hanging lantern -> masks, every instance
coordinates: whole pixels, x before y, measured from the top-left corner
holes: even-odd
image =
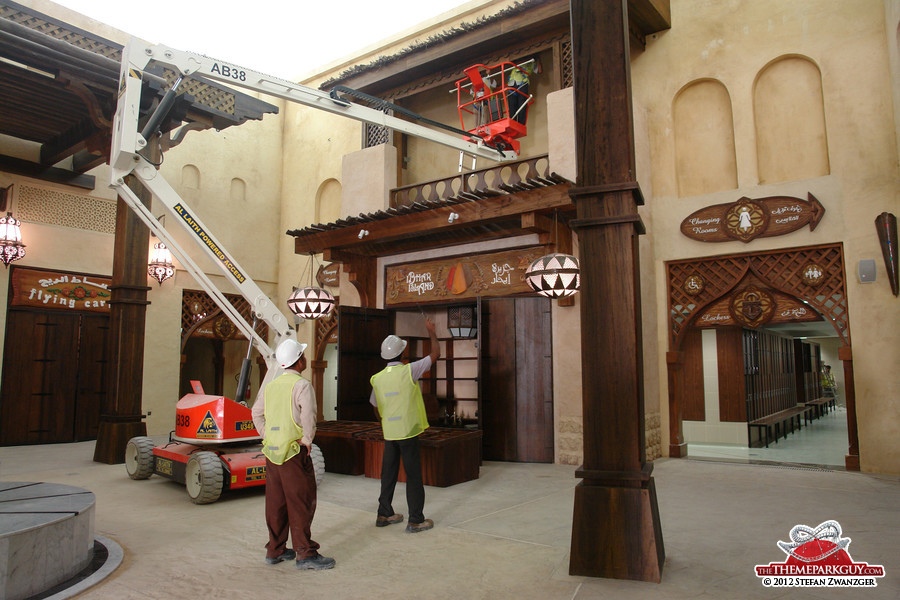
[[[578,292],[580,285],[580,269],[578,259],[570,254],[554,253],[539,258],[532,262],[526,271],[525,278],[530,288],[539,294],[549,298],[558,298],[571,296]]]
[[[0,257],[7,269],[11,262],[21,259],[25,256],[25,246],[22,242],[20,227],[20,221],[14,218],[11,212],[8,212],[6,217],[0,217]]]
[[[447,308],[447,314],[448,328],[452,336],[455,338],[467,339],[476,337],[477,333],[477,327],[476,306],[453,306]]]
[[[148,264],[148,274],[152,277],[157,280],[160,285],[167,279],[172,277],[175,271],[171,253],[164,243],[159,242],[154,245],[152,257]]]
[[[304,319],[316,319],[329,315],[335,305],[335,299],[333,295],[325,289],[316,287],[306,287],[304,288],[295,290],[288,299],[287,303],[290,310],[295,314]]]
[[[316,319],[324,317],[330,314],[336,302],[334,296],[326,290],[313,285],[314,259],[314,253],[310,252],[307,270],[301,278],[301,282],[308,270],[309,276],[308,285],[300,289],[296,288],[287,301],[288,306],[292,313],[303,319]]]

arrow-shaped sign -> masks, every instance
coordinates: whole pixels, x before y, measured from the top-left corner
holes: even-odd
[[[733,203],[708,206],[693,213],[681,222],[681,230],[684,235],[693,239],[704,242],[723,242],[737,240],[748,242],[755,238],[778,236],[793,232],[808,224],[811,231],[815,229],[825,212],[825,207],[809,192],[808,201],[788,196],[774,196],[756,199],[743,197]]]

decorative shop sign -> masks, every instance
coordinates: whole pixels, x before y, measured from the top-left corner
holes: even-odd
[[[547,252],[542,246],[480,255],[462,256],[410,264],[387,266],[385,276],[385,304],[389,306],[416,303],[453,301],[474,298],[478,296],[502,296],[533,292],[524,279],[525,271],[532,262]]]
[[[697,318],[695,322],[697,327],[738,326],[756,328],[765,324],[796,322],[818,321],[822,318],[817,312],[802,302],[791,296],[777,291],[756,286],[751,284],[717,301],[705,309]]]
[[[316,277],[317,283],[322,287],[339,287],[341,263],[330,263],[328,264],[320,265]]]
[[[10,300],[10,306],[18,306],[48,308],[63,310],[98,312],[109,313],[110,290],[111,278],[71,273],[23,268],[15,268],[11,275],[12,294]]]
[[[825,212],[825,208],[821,204],[812,194],[808,193],[808,201],[788,196],[774,196],[756,199],[743,197],[733,203],[708,206],[693,213],[681,222],[681,232],[689,238],[703,242],[722,242],[738,240],[746,243],[756,238],[785,235],[808,225],[811,231],[815,229]]]

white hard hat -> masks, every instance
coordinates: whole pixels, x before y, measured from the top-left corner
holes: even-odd
[[[395,335],[388,335],[383,342],[381,346],[381,357],[386,360],[390,360],[400,356],[407,345],[406,341]]]
[[[286,339],[279,344],[276,350],[275,355],[278,364],[283,368],[287,368],[295,364],[307,347],[307,344],[302,344],[292,339]]]

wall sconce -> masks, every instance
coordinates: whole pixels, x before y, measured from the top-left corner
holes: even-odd
[[[7,269],[11,262],[21,259],[25,256],[25,246],[22,242],[20,227],[20,221],[14,218],[11,212],[8,212],[6,217],[0,217],[0,257]]]
[[[877,230],[885,264],[893,295],[897,296],[900,291],[900,276],[898,276],[898,229],[896,216],[891,213],[882,212],[875,220]]]
[[[448,223],[452,224],[453,222],[459,218],[458,214],[454,212],[451,212],[448,218]]]
[[[175,270],[171,252],[163,242],[159,241],[154,246],[148,265],[148,275],[157,280],[159,285],[164,281],[174,276]],[[164,225],[164,214],[157,218]]]
[[[153,253],[148,264],[148,275],[157,280],[160,285],[166,280],[174,276],[175,270],[171,252],[163,242],[159,242],[154,245]]]
[[[335,298],[331,293],[323,288],[312,286],[314,253],[310,252],[309,265],[309,286],[302,288],[294,288],[293,292],[287,301],[288,306],[292,313],[304,319],[316,319],[324,317],[331,313],[335,304]],[[361,230],[359,238],[363,236]]]
[[[448,328],[452,337],[456,338],[467,339],[476,337],[477,333],[477,306],[452,306],[447,308],[447,316]]]
[[[22,242],[20,226],[20,221],[16,219],[12,216],[12,212],[7,212],[7,217],[0,217],[0,257],[7,269],[11,262],[21,259],[25,256],[25,246]],[[12,193],[13,183],[5,188],[0,188],[0,213],[7,210]]]

